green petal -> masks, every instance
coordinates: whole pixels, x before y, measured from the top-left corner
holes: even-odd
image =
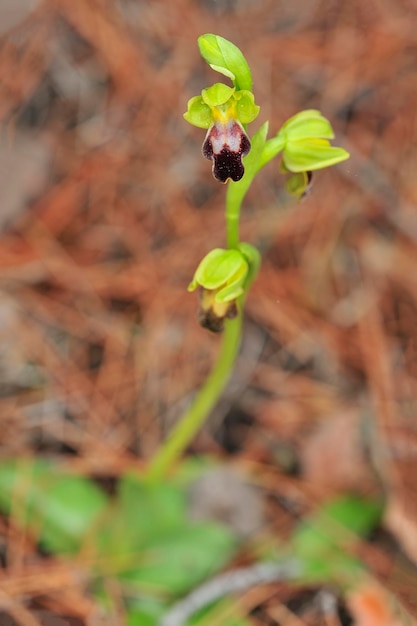
[[[235,300],[244,293],[243,285],[243,281],[234,283],[225,287],[218,292],[215,296],[215,301],[219,303],[226,303]]]
[[[243,89],[252,90],[252,79],[249,66],[244,56],[238,47],[229,41],[217,35],[211,34],[206,34],[198,37],[198,45],[202,56],[207,63],[215,70],[229,77],[233,82],[236,89]]]
[[[250,266],[254,265],[257,269],[260,265],[261,257],[258,249],[252,245],[246,242],[241,242],[239,245],[239,250],[244,256],[246,260]]]
[[[191,124],[200,128],[208,129],[212,122],[212,114],[209,106],[203,102],[202,96],[196,96],[188,100],[187,111],[184,115],[184,119]]]
[[[235,93],[234,96],[237,102],[237,116],[239,120],[242,124],[246,124],[250,123],[255,120],[258,115],[260,110],[259,106],[255,104],[254,99],[253,93],[247,90],[242,90]]]
[[[318,110],[310,109],[299,113],[287,120],[279,131],[278,136],[286,135],[285,136],[287,140],[298,140],[310,138],[332,139],[334,137],[334,133],[330,123]]]
[[[247,263],[242,254],[237,250],[214,249],[206,255],[199,265],[195,273],[193,282],[190,284],[194,286],[194,282],[203,287],[210,290],[217,289],[222,285],[233,279],[233,282],[246,274],[247,268]]]
[[[225,68],[214,64],[209,64],[212,70],[217,72],[225,76],[233,81],[235,80],[235,76],[232,72]]]
[[[202,90],[202,99],[204,103],[210,107],[219,106],[226,103],[231,98],[235,91],[235,89],[222,83],[216,83],[210,87]]]
[[[295,141],[287,141],[283,155],[283,161],[286,168],[292,172],[299,172],[319,170],[343,161],[349,158],[349,153],[342,148],[331,146],[327,140],[323,139],[310,139]]]

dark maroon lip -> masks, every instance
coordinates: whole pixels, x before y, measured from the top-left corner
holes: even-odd
[[[237,121],[233,120],[225,124],[217,123],[212,125],[208,131],[202,147],[202,152],[205,157],[213,160],[213,175],[220,182],[225,183],[230,179],[236,182],[242,178],[244,174],[244,167],[241,159],[248,154],[251,148],[251,144],[249,139],[241,125]]]

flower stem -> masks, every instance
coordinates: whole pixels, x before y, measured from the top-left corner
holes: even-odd
[[[239,244],[239,210],[235,213],[231,214],[226,208],[226,217],[227,239],[227,247],[230,249],[237,248]]]
[[[201,427],[223,391],[232,372],[239,349],[241,338],[244,300],[250,285],[258,271],[260,258],[253,256],[252,263],[245,286],[245,293],[238,301],[238,316],[232,320],[226,320],[222,343],[218,358],[211,372],[189,408],[180,419],[169,436],[166,442],[162,445],[149,465],[147,475],[148,480],[156,482],[162,479],[190,443]],[[244,197],[254,175],[239,188],[230,189],[230,184],[226,198],[226,223],[227,245],[228,249],[237,249],[240,243],[239,232],[240,209]]]
[[[235,319],[226,321],[221,349],[216,363],[204,384],[197,394],[192,404],[182,417],[174,428],[167,441],[159,450],[149,466],[147,476],[150,481],[156,481],[161,480],[169,469],[195,436],[219,398],[230,377],[240,344],[242,321],[242,310]]]

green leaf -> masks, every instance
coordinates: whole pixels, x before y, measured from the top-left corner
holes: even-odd
[[[12,498],[14,503],[13,511],[19,523],[27,527],[39,537],[41,543],[48,551],[59,553],[73,553],[78,551],[86,537],[96,524],[107,504],[107,499],[104,493],[90,480],[80,476],[65,474],[50,462],[36,461],[8,461],[0,464],[0,507],[9,514]]]
[[[140,565],[120,574],[119,579],[123,582],[128,583],[130,588],[143,592],[166,593],[177,594],[184,593],[223,567],[231,559],[236,543],[232,533],[218,524],[210,523],[185,524],[179,529],[171,531],[148,542],[140,557]]]
[[[167,609],[165,603],[153,598],[144,597],[139,600],[134,600],[128,609],[127,616],[127,626],[159,626],[161,618]]]
[[[128,473],[122,476],[118,485],[117,498],[112,509],[96,533],[96,547],[99,556],[105,556],[109,564],[109,570],[127,569],[139,559],[142,550],[148,543],[173,530],[181,529],[186,522],[186,500],[184,491],[178,487],[168,483],[149,484],[136,475]]]
[[[182,528],[186,520],[186,496],[182,489],[170,483],[163,483],[151,484],[132,474],[125,474],[120,480],[118,488],[118,504],[123,516],[133,528],[136,539],[135,546],[141,545],[173,529]]]
[[[382,512],[381,502],[352,495],[341,496],[326,503],[318,513],[317,518],[319,522],[329,519],[344,527],[355,535],[364,536],[370,532],[380,520]],[[335,534],[338,530],[335,528]]]
[[[297,141],[287,141],[283,155],[284,166],[291,172],[314,171],[339,163],[349,158],[349,153],[342,148],[331,146],[327,140],[310,138]]]
[[[139,608],[129,611],[127,615],[127,626],[158,626],[163,613],[160,614],[160,616],[154,616]]]
[[[80,476],[62,476],[51,482],[37,504],[41,509],[38,513],[43,522],[43,526],[41,530],[41,542],[50,551],[60,553],[66,552],[71,553],[78,551],[85,537],[92,529],[105,508],[107,500],[103,492],[93,483],[89,480]]]
[[[350,554],[358,539],[358,535],[363,536],[376,526],[381,514],[381,508],[380,504],[353,496],[346,496],[327,503],[307,521],[303,522],[294,534],[292,542],[292,555],[303,563],[303,574],[306,579],[316,581],[346,582],[360,575],[363,566]]]
[[[184,626],[209,626],[214,623],[217,626],[250,626],[251,622],[241,616],[241,610],[235,601],[229,598],[224,598],[219,601],[205,607],[191,616]],[[127,626],[159,626],[163,616],[169,609],[164,602],[145,597],[135,601],[133,605],[128,608],[127,615]]]
[[[220,36],[212,34],[206,34],[198,37],[198,44],[200,52],[205,61],[209,64],[212,69],[230,78],[238,90],[244,89],[252,91],[252,80],[250,68],[244,56],[238,47],[229,41]]]
[[[235,601],[226,597],[219,601],[205,608],[194,615],[188,622],[192,626],[210,626],[214,624],[217,626],[251,626],[251,622],[249,621],[241,615],[242,611]]]

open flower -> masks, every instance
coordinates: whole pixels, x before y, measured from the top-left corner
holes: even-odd
[[[318,110],[311,109],[303,111],[295,115],[285,122],[274,140],[282,152],[281,172],[294,174],[287,180],[287,188],[290,193],[302,198],[308,191],[312,181],[312,172],[336,164],[349,158],[349,153],[342,148],[331,145],[329,140],[334,138],[334,133],[330,123]]]
[[[200,286],[200,302],[199,321],[202,326],[214,332],[221,332],[224,327],[224,320],[236,317],[238,313],[237,304],[237,298],[244,293],[244,285],[249,269],[248,261],[240,250],[232,249],[228,250],[217,248],[209,252],[200,263],[187,290],[192,292]]]
[[[217,83],[209,88],[202,91],[201,96],[197,96],[189,100],[187,112],[183,115],[186,121],[198,127],[208,129],[202,148],[203,155],[213,161],[213,176],[223,184],[229,180],[237,181],[241,179],[244,173],[242,158],[249,153],[251,145],[243,126],[256,118],[259,112],[259,107],[255,104],[252,92],[245,90],[237,90],[222,83]]]

